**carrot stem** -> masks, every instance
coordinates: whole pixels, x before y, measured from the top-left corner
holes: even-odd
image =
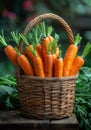
[[[50,36],[53,30],[52,26],[49,26],[47,29],[45,23],[46,22],[42,22],[40,25],[40,30],[43,35],[43,37],[45,37]]]
[[[45,22],[43,22],[40,24],[41,32],[45,38],[47,36],[46,33],[46,31]]]
[[[53,29],[50,25],[47,29],[47,36],[50,36],[53,30]]]
[[[3,29],[2,31],[2,35],[0,35],[0,41],[2,45],[6,47],[7,45],[4,35]]]
[[[52,54],[56,52],[57,43],[55,39],[50,43],[51,47],[51,52]]]
[[[91,50],[91,44],[88,42],[85,47],[82,53],[82,56],[80,56],[84,59],[88,54]]]
[[[28,38],[27,40],[26,36],[21,33],[19,33],[19,35],[26,45],[29,45]]]
[[[76,46],[80,43],[82,38],[78,32],[76,36],[75,34],[74,40],[74,43]]]
[[[18,49],[19,48],[15,47],[15,51],[16,51],[18,56],[22,55],[21,54]]]
[[[16,34],[13,30],[13,32],[11,32],[11,35],[13,39],[16,43],[18,46],[20,41],[20,36],[17,30]]]

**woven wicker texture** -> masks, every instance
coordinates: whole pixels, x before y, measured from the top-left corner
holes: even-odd
[[[16,76],[18,88],[20,100],[20,108],[23,115],[29,118],[34,117],[44,119],[46,118],[51,119],[58,119],[71,116],[73,111],[74,100],[75,92],[75,88],[77,76],[78,75],[66,77],[60,78],[54,78],[56,77],[50,78],[44,78],[36,77],[32,76],[20,75],[19,71],[16,72],[18,72]],[[43,19],[48,18],[54,19],[58,21],[65,29],[68,35],[70,44],[73,44],[74,42],[74,38],[71,30],[68,24],[60,17],[54,14],[48,13],[50,14],[44,14],[37,17],[30,21],[26,27],[23,33],[24,34],[28,33],[29,30],[33,27],[40,23]],[[22,51],[23,42],[21,40],[20,45],[20,50]]]
[[[21,110],[23,115],[30,118],[30,117],[45,118],[53,119],[57,119],[65,117],[68,117],[72,115],[73,109],[74,100],[75,90],[75,84],[77,76],[78,75],[64,78],[41,78],[31,77],[24,75],[19,78],[18,76],[18,86],[20,98]]]

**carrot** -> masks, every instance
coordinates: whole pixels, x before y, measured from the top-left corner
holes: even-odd
[[[55,39],[53,37],[49,35],[48,37],[50,42],[51,42]]]
[[[2,30],[2,35],[0,35],[0,40],[1,44],[5,47],[4,50],[5,53],[11,62],[16,66],[17,66],[17,53],[13,47],[14,46],[8,45],[7,44]]]
[[[50,48],[49,49],[50,52],[51,52],[51,54],[53,55],[53,64],[55,64],[55,60],[57,56],[56,56],[56,46],[57,46],[56,40],[55,39],[50,43],[50,45],[49,45]],[[54,65],[53,66],[54,66]]]
[[[53,55],[51,54],[46,54],[45,59],[45,76],[48,77],[52,77],[53,75]]]
[[[26,75],[34,76],[32,75],[34,75],[34,71],[26,56],[22,54],[21,55],[17,57],[17,61],[20,66]]]
[[[58,58],[55,59],[54,72],[54,77],[62,77],[63,71],[63,58],[61,57],[61,53],[63,52],[60,51]]]
[[[45,38],[43,38],[41,43],[43,56],[45,60],[45,56],[47,53],[47,48],[50,43],[49,38],[47,37]]]
[[[78,51],[78,46],[77,46],[81,40],[81,38],[78,33],[75,37],[75,43],[70,45],[69,46],[64,57],[64,63],[63,72],[63,76],[68,76],[72,66],[73,62]]]
[[[83,51],[82,56],[76,56],[76,58],[75,58],[70,71],[69,76],[71,76],[77,74],[82,66],[84,65],[85,61],[84,59],[91,50],[91,44],[87,43]]]
[[[28,59],[24,54],[20,54],[20,53],[16,47],[17,55],[18,53],[17,60],[17,61],[20,67],[26,75],[33,76],[34,75],[34,71],[33,68]]]
[[[36,45],[36,49],[38,53],[42,60],[45,60],[43,59],[42,48],[41,44],[37,43]]]
[[[27,46],[25,51],[30,60],[33,62],[35,56],[34,55],[32,52],[34,49],[32,44],[31,44]]]
[[[34,47],[30,50],[33,55],[33,61],[32,59],[33,63],[36,76],[41,77],[45,77],[44,71],[44,67],[43,62],[41,56],[42,56],[41,52],[42,50],[40,49],[42,49],[40,44],[39,43],[38,34],[37,33],[38,29],[37,31],[38,28],[37,27],[33,30],[32,31],[32,36],[30,33],[29,36],[33,42],[33,43],[32,47]]]
[[[56,58],[57,58],[56,54],[52,54],[53,58],[53,66],[54,66]]]
[[[33,45],[31,43],[30,45],[27,38],[25,38],[27,37],[22,34],[19,34],[25,44],[27,45],[25,51],[30,60],[33,62],[33,61],[35,57],[33,52],[34,48],[34,45],[33,47],[34,43]],[[38,55],[39,55],[37,51],[36,53]]]
[[[32,52],[34,53],[35,57],[33,61],[35,72],[36,76],[41,77],[45,77],[44,70],[44,66],[41,58],[39,58],[41,57],[36,55],[36,51]]]
[[[33,38],[32,39],[34,42],[36,46],[36,50],[38,53],[42,60],[45,60],[43,58],[42,47],[40,43],[40,40],[42,35],[40,33],[40,36],[38,36],[39,32],[39,28],[40,27],[36,26],[37,27],[32,30],[32,35],[29,36]]]
[[[50,43],[51,42],[55,39],[56,42],[58,42],[59,38],[59,36],[56,32],[53,38],[51,35],[52,31],[52,27],[50,26],[48,29],[48,34],[47,35],[49,39]]]
[[[45,56],[45,77],[52,77],[53,75],[53,64],[54,60],[53,62],[54,58],[53,60],[53,54],[51,54],[50,48],[50,44],[47,48],[47,54]]]
[[[55,36],[55,40],[53,37],[49,36],[46,38],[50,37],[51,39],[49,44],[46,48],[45,62],[45,76],[48,77],[52,77],[53,76],[53,72],[55,63],[55,59],[57,58],[56,54],[57,40],[58,40]],[[56,36],[58,36],[57,33]]]
[[[41,24],[41,31],[43,35],[42,42],[41,43],[43,54],[44,59],[45,57],[45,56],[47,53],[47,48],[50,43],[54,38],[51,36],[50,36],[53,30],[53,28],[51,26],[47,28],[45,27],[45,23],[43,21]]]
[[[55,56],[53,57],[58,57],[59,56],[59,52],[60,50],[57,44],[57,43],[59,39],[59,35],[55,33],[54,39],[52,39],[50,43],[51,45],[50,50],[51,48],[51,52],[54,56],[55,53]],[[51,36],[50,35],[50,37],[51,37]]]
[[[59,55],[60,50],[58,46],[56,48],[56,52],[55,53],[57,58]]]
[[[34,58],[34,62],[32,63],[34,63],[34,67],[36,75],[37,76],[41,77],[45,77],[44,70],[43,63],[40,57],[38,56]]]
[[[57,45],[57,39],[56,38],[51,41],[53,42],[50,42],[49,46],[49,50],[51,53],[53,57],[53,74],[54,76],[54,72],[55,66],[54,68],[55,64],[55,61],[59,54],[59,49]]]

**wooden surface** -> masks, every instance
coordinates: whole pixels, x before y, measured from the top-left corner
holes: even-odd
[[[21,115],[20,111],[6,111],[8,112],[4,111],[6,112],[0,112],[0,130],[78,130],[78,123],[75,115],[73,114],[71,117],[59,120],[45,120],[33,119],[29,119],[25,118]]]

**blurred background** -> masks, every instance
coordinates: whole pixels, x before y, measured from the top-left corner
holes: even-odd
[[[8,40],[9,38],[9,34],[11,31],[15,31],[17,30],[22,32],[27,23],[35,17],[40,14],[47,13],[54,13],[62,17],[70,26],[72,30],[74,35],[77,33],[81,33],[80,34],[83,38],[81,42],[81,48],[79,52],[80,53],[84,46],[87,42],[91,42],[91,0],[0,0],[0,34],[2,29],[3,29]],[[0,75],[4,73],[10,73],[14,72],[15,69],[11,62],[8,59],[4,53],[3,49],[5,48],[1,47],[0,48]],[[90,63],[91,55],[90,53],[86,59],[85,67],[86,66],[91,66],[91,61]],[[55,28],[62,36],[62,31],[59,26],[55,24]],[[63,35],[62,38],[65,39],[65,35]]]

